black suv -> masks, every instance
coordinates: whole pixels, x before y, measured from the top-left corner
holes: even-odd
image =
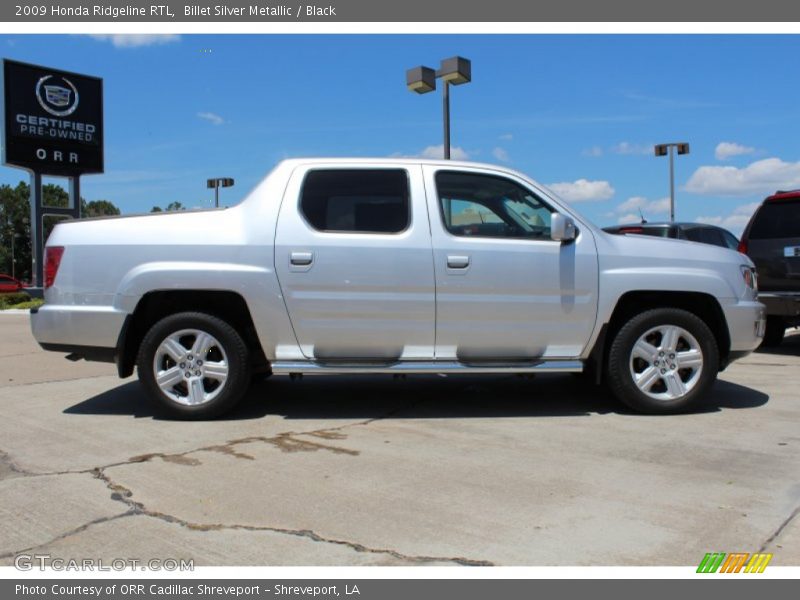
[[[641,223],[614,226],[602,228],[607,232],[618,234],[636,234],[679,239],[710,244],[733,249],[737,249],[738,241],[734,235],[725,229],[713,225],[690,222],[645,222]]]
[[[743,234],[739,247],[740,252],[747,254],[756,265],[758,278],[759,300],[766,306],[767,322],[763,346],[780,345],[787,327],[800,325],[800,190],[789,191],[779,191],[765,199],[752,217]]]

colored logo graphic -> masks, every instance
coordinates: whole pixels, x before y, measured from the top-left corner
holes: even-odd
[[[747,553],[706,553],[695,572],[700,573],[737,573],[741,572],[748,573],[763,573],[773,556],[771,553],[755,553],[751,554]]]
[[[77,108],[79,100],[78,90],[70,80],[64,77],[57,77],[50,74],[39,79],[36,86],[35,93],[40,106],[49,113],[55,116],[67,116],[73,113]],[[64,85],[58,85],[59,80]]]

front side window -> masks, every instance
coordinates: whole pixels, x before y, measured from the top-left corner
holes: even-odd
[[[441,171],[436,174],[436,180],[440,209],[445,228],[453,235],[460,236],[535,239],[550,239],[551,209],[537,198],[532,192],[509,180],[497,176],[448,171]]]
[[[406,171],[401,169],[330,169],[309,171],[302,187],[300,209],[307,222],[315,229],[326,232],[378,233],[399,233],[408,227],[410,221],[408,176]]]

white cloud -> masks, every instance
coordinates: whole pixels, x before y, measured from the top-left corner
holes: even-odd
[[[617,213],[629,213],[636,210],[636,220],[640,220],[638,213],[640,209],[646,218],[653,214],[664,214],[669,212],[670,204],[670,199],[667,197],[655,200],[648,200],[646,197],[636,196],[630,198],[619,205],[616,209]]]
[[[654,152],[652,144],[644,144],[632,143],[625,141],[623,141],[611,147],[611,152],[616,154],[625,155],[648,155]]]
[[[739,234],[750,220],[750,216],[738,215],[729,215],[724,217],[720,216],[700,216],[695,219],[696,222],[701,223],[715,225],[723,227]]]
[[[720,225],[722,223],[723,217],[719,216],[698,216],[695,220],[695,222],[706,224],[716,225]]]
[[[513,134],[509,133],[507,133],[499,136],[499,139],[505,141],[511,141],[513,138]]]
[[[741,196],[747,195],[772,193],[778,189],[791,189],[800,187],[800,162],[790,163],[777,158],[769,158],[757,161],[743,168],[739,168],[731,166],[701,166],[690,177],[685,187],[688,192],[701,195]]]
[[[598,146],[593,146],[593,147],[582,150],[582,155],[592,157],[598,157],[603,156],[604,152],[602,147]]]
[[[419,153],[419,157],[430,159],[443,159],[444,155],[444,146],[440,144],[441,145],[432,145],[425,148]],[[466,160],[469,158],[469,154],[464,149],[457,147],[451,147],[451,159],[456,160]]]
[[[663,213],[669,213],[670,207],[670,197],[666,197],[658,200],[654,200],[650,202],[646,206],[646,210],[650,213],[662,214]]]
[[[639,214],[628,213],[619,217],[617,221],[618,224],[624,224],[637,223],[641,222],[641,218]]]
[[[99,41],[109,41],[114,47],[121,48],[132,48],[145,46],[160,45],[176,42],[180,40],[180,35],[174,34],[92,34],[92,38]]]
[[[216,126],[224,124],[225,120],[220,116],[214,113],[210,112],[198,112],[197,115],[200,119],[206,120]]]
[[[698,216],[695,220],[696,222],[721,226],[731,231],[739,237],[755,211],[760,205],[760,201],[736,207],[729,215],[723,216]]]
[[[761,204],[761,202],[754,202],[744,205],[742,205],[734,209],[733,214],[736,215],[745,215],[749,218]]]
[[[495,147],[492,151],[493,157],[499,161],[504,162],[509,162],[510,158],[508,152],[503,148],[499,147]]]
[[[715,157],[719,160],[726,160],[734,156],[749,154],[755,153],[755,148],[742,145],[732,142],[721,142],[716,146],[715,153]]]
[[[586,202],[606,200],[613,196],[614,190],[608,181],[591,181],[584,179],[579,179],[573,182],[566,182],[552,183],[548,185],[554,192],[569,202]]]
[[[646,198],[640,196],[636,196],[630,198],[624,202],[620,204],[617,208],[617,212],[624,212],[633,210],[637,210],[642,207],[646,205],[648,201]]]

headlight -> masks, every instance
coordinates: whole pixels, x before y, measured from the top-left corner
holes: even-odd
[[[748,265],[741,265],[741,271],[746,287],[756,292],[758,291],[757,282],[757,276],[755,268]]]

